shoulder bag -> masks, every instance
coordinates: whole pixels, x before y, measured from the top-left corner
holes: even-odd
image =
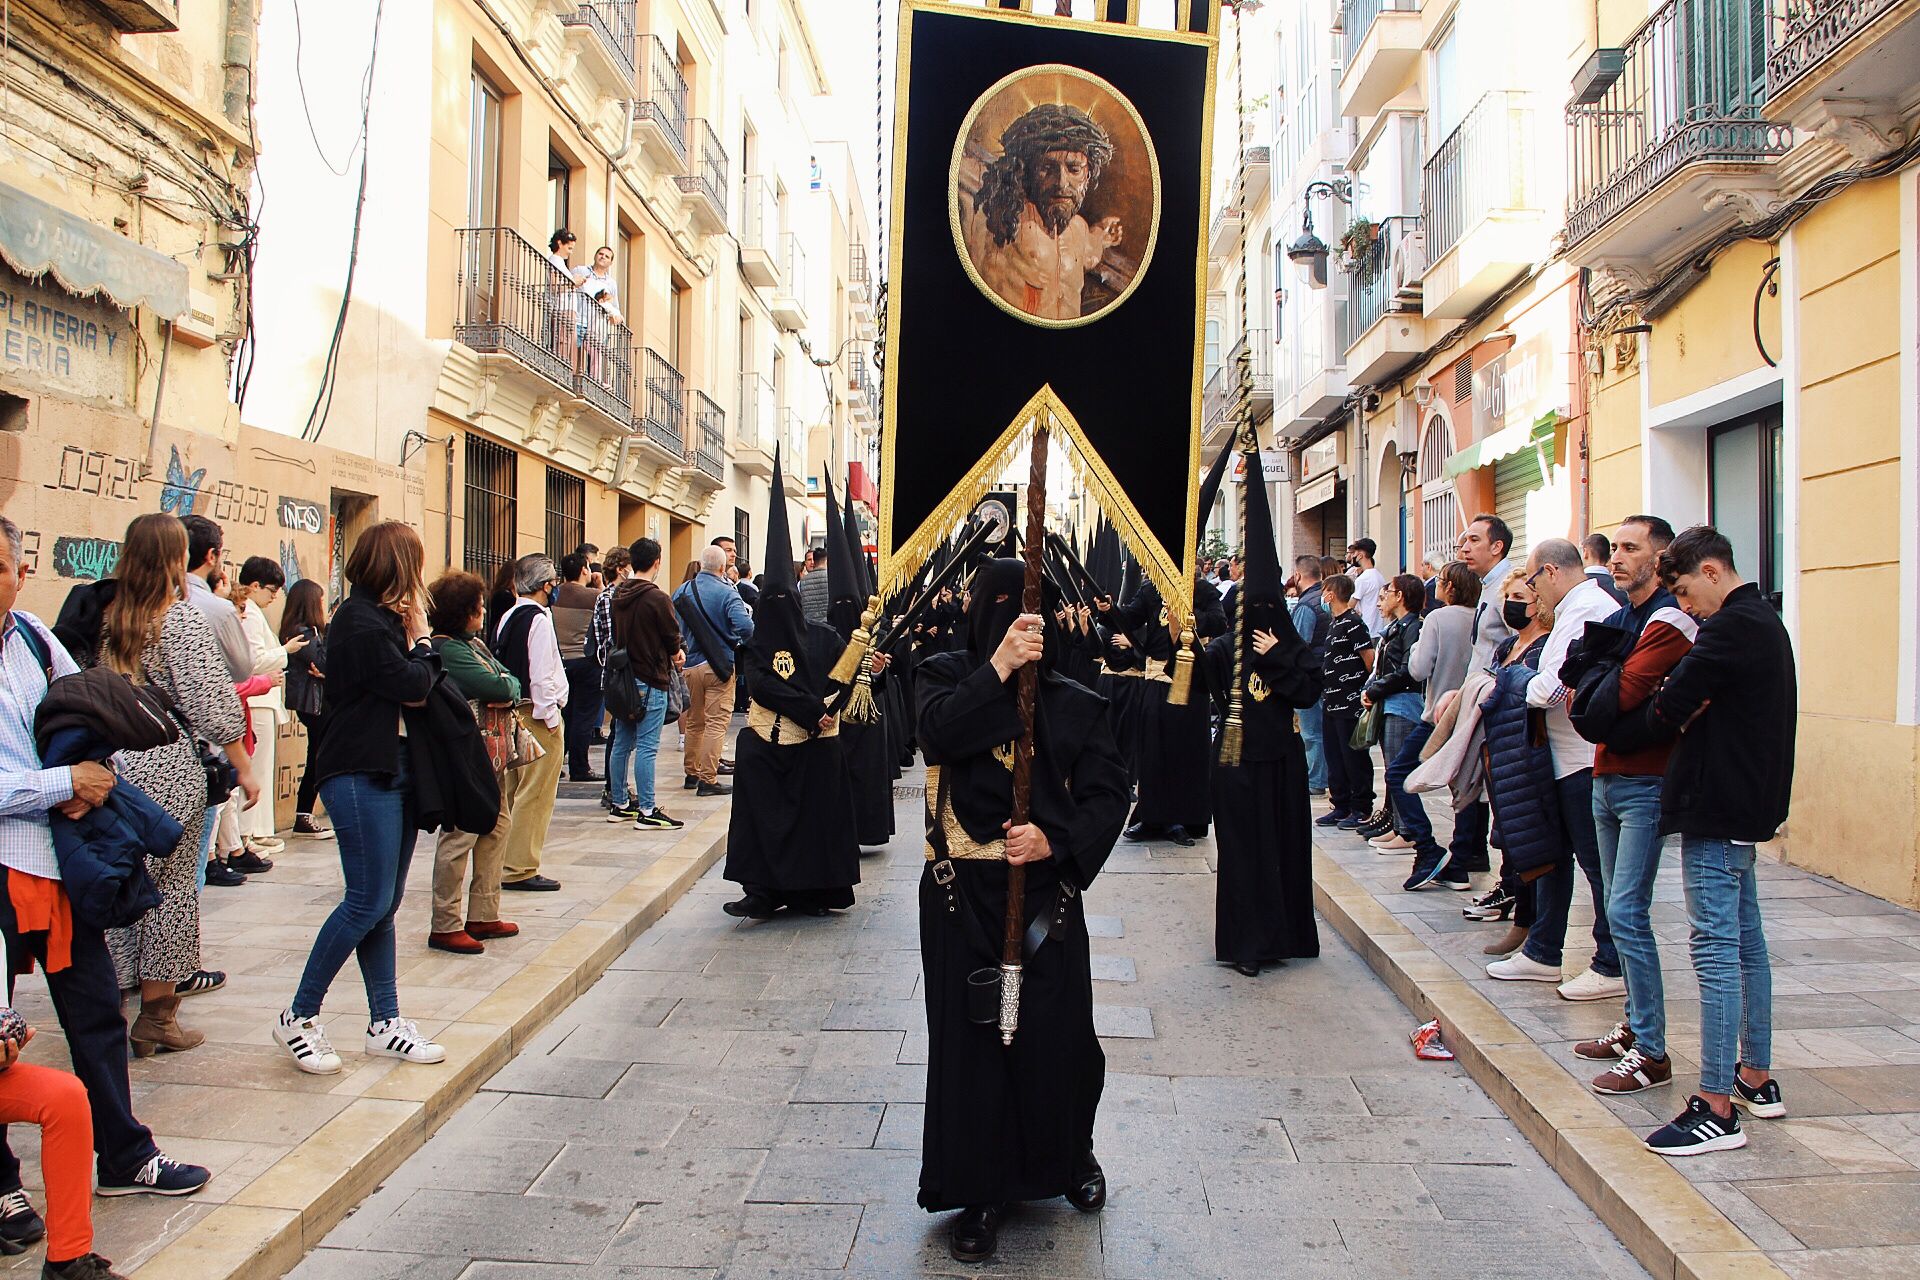
[[[637,722],[647,714],[652,688],[633,672],[628,650],[622,646],[610,649],[602,674],[602,691],[605,709],[609,715],[624,722]]]

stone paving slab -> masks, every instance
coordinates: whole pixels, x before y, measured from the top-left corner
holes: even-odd
[[[564,884],[556,894],[505,894],[504,912],[523,926],[520,937],[490,942],[483,957],[450,956],[426,948],[433,841],[420,837],[398,921],[400,986],[404,1011],[449,1048],[448,1063],[427,1067],[366,1058],[359,1052],[367,1007],[356,969],[350,963],[333,986],[323,1018],[347,1065],[342,1075],[302,1076],[271,1039],[271,1020],[290,1000],[317,927],[341,894],[336,844],[292,839],[272,870],[235,889],[208,889],[202,899],[205,964],[230,974],[226,988],[184,1002],[181,1020],[209,1037],[200,1049],[132,1063],[134,1109],[167,1153],[211,1167],[214,1181],[191,1200],[95,1199],[96,1249],[139,1277],[270,1277],[286,1272],[490,1077],[591,983],[721,855],[725,830],[724,801],[672,794],[665,799],[689,825],[679,833],[641,832],[607,823],[593,787],[562,786],[542,866]],[[416,1189],[457,1188],[516,1201],[559,1154],[564,1140],[516,1140],[459,1174],[469,1161],[450,1153],[408,1168],[394,1180]],[[38,1030],[31,1057],[47,1065],[68,1067],[66,1048],[40,976],[21,978],[15,1004]],[[602,1098],[632,1064],[623,1060],[610,1075],[583,1060],[570,1081],[564,1066],[543,1072],[542,1086]],[[10,1134],[31,1193],[42,1206],[37,1128],[15,1125]],[[384,1259],[356,1277],[451,1278],[440,1258],[389,1271]],[[0,1260],[0,1277],[38,1275],[41,1250]],[[662,777],[677,776],[677,751],[662,751]],[[457,1214],[443,1229],[459,1235]]]
[[[1784,1121],[1745,1120],[1750,1145],[1740,1151],[1668,1162],[1639,1148],[1639,1139],[1677,1112],[1698,1077],[1700,999],[1690,962],[1676,844],[1670,842],[1654,894],[1675,1085],[1623,1098],[1598,1099],[1586,1086],[1600,1068],[1571,1054],[1574,1041],[1606,1031],[1622,1014],[1619,1000],[1570,1005],[1547,984],[1488,981],[1480,944],[1506,927],[1461,918],[1462,895],[1441,891],[1403,892],[1407,859],[1380,855],[1354,836],[1320,831],[1315,900],[1418,1017],[1440,1016],[1451,1046],[1492,1095],[1650,1268],[1819,1277],[1913,1275],[1920,1217],[1920,915],[1779,862],[1759,863],[1759,890],[1774,975],[1774,1067],[1790,1112]],[[1591,956],[1591,906],[1583,887],[1576,893],[1564,971],[1571,977]],[[1444,841],[1447,817],[1435,807],[1436,828]],[[1715,1242],[1703,1254],[1701,1231]]]
[[[1058,1200],[1014,1207],[993,1263],[967,1267],[947,1255],[946,1217],[916,1206],[926,1069],[913,878],[923,864],[911,794],[900,801],[902,839],[863,862],[858,905],[830,918],[735,922],[718,911],[730,889],[714,870],[626,951],[300,1264],[295,1280],[413,1276],[424,1254],[451,1250],[454,1280],[827,1280],[962,1276],[1054,1280],[1118,1277],[1504,1277],[1645,1280],[1646,1273],[1460,1066],[1412,1060],[1403,1008],[1338,935],[1325,935],[1322,955],[1248,981],[1212,959],[1212,880],[1183,867],[1099,880],[1088,899],[1110,924],[1093,943],[1105,972],[1129,971],[1133,982],[1094,990],[1124,996],[1153,1037],[1102,1036],[1109,1069],[1095,1138],[1111,1184],[1105,1212],[1082,1216]],[[658,1037],[674,1030],[727,1039],[718,1058],[658,1063]],[[457,1186],[449,1171],[498,1149],[501,1161],[482,1186]],[[568,1226],[575,1240],[523,1228],[540,1213]],[[525,1203],[492,1217],[481,1212],[508,1195]],[[1206,844],[1181,854],[1205,865]]]

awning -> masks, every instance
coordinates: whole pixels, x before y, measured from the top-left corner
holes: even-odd
[[[1325,473],[1311,481],[1298,486],[1295,491],[1295,512],[1304,512],[1325,503],[1334,497],[1341,478],[1338,469]]]
[[[1551,436],[1560,419],[1558,414],[1549,412],[1530,425],[1522,423],[1495,432],[1448,457],[1444,465],[1444,473],[1449,478],[1495,463],[1501,459]]]
[[[849,474],[847,486],[847,496],[850,500],[864,503],[871,509],[877,509],[877,490],[863,463],[857,461],[849,463]]]
[[[102,292],[122,309],[145,305],[166,320],[178,319],[189,311],[189,271],[185,265],[6,184],[0,182],[0,257],[23,276],[35,277],[50,272],[63,288],[80,297]]]

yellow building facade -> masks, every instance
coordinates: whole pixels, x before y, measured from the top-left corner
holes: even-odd
[[[1617,73],[1584,65],[1568,115],[1573,167],[1565,256],[1588,273],[1591,316],[1585,355],[1591,398],[1591,526],[1602,531],[1640,510],[1666,516],[1676,527],[1712,521],[1732,538],[1741,572],[1775,600],[1793,637],[1801,677],[1798,759],[1790,822],[1778,846],[1786,859],[1899,903],[1920,904],[1920,735],[1916,735],[1916,530],[1916,295],[1920,258],[1915,216],[1920,160],[1912,144],[1920,103],[1910,70],[1920,59],[1920,3],[1709,6],[1602,4],[1595,48],[1612,54]],[[1701,50],[1729,52],[1722,78],[1671,73],[1712,63]],[[1679,85],[1672,102],[1634,90],[1635,82]],[[1636,126],[1623,147],[1622,118]]]

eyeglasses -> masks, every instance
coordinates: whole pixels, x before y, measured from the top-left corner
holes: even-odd
[[[1524,580],[1525,584],[1529,589],[1533,589],[1537,578],[1543,573],[1557,566],[1549,565],[1543,565]]]

